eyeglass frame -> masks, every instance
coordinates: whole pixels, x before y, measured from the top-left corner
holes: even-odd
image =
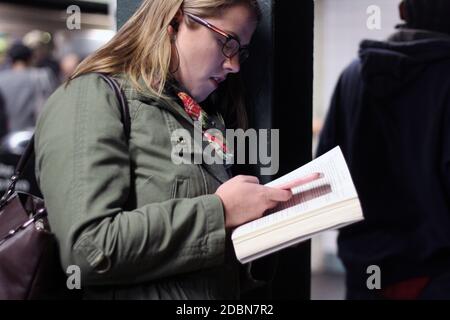
[[[249,48],[248,46],[241,46],[241,44],[238,38],[224,31],[205,20],[193,14],[185,12],[186,15],[191,18],[196,22],[221,35],[226,38],[226,40],[222,47],[222,52],[225,57],[229,59],[231,59],[237,54],[239,54],[239,59],[240,63],[244,62],[248,57],[250,53]],[[227,44],[230,40],[235,40],[238,44],[238,49],[234,54],[230,55],[230,56],[225,53],[225,48]],[[242,52],[246,52],[246,57],[245,55],[242,59]]]

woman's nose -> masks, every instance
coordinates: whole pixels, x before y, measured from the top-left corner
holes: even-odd
[[[236,73],[240,71],[240,66],[239,55],[237,54],[230,58],[226,58],[224,64],[224,68],[230,72],[231,73]]]

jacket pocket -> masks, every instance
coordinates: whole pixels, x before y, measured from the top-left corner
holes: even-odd
[[[172,199],[181,198],[189,198],[190,194],[189,182],[189,178],[183,178],[177,177],[174,182],[172,187],[171,196]]]

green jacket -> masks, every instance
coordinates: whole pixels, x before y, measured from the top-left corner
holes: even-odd
[[[50,97],[38,121],[35,136],[36,162],[36,175],[47,206],[50,225],[58,240],[63,268],[76,264],[81,270],[81,281],[84,298],[105,299],[233,299],[239,297],[239,267],[225,231],[223,206],[219,197],[213,194],[221,183],[230,178],[223,165],[176,164],[171,160],[172,145],[181,142],[170,134],[176,129],[185,128],[192,132],[193,122],[176,100],[164,102],[147,92],[140,93],[123,83],[129,106],[131,121],[131,137],[128,144],[125,136],[118,101],[109,86],[94,73],[74,79],[66,88],[62,86]]]

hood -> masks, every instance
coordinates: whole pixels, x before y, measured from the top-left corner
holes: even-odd
[[[368,90],[377,97],[381,98],[393,95],[409,83],[420,77],[426,68],[435,63],[445,60],[450,60],[450,37],[428,32],[421,32],[401,31],[391,37],[390,41],[384,42],[378,41],[366,40],[361,43],[359,55],[362,67],[361,71],[364,82]]]

